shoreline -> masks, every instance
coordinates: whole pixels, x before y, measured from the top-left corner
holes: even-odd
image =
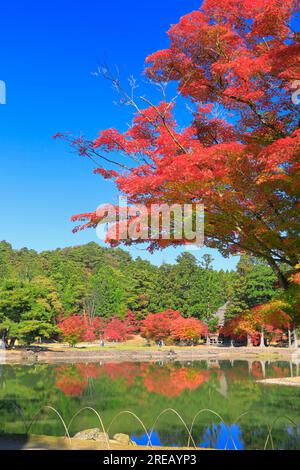
[[[110,440],[109,443],[109,448],[106,443],[99,441],[85,441],[72,438],[70,440],[65,437],[57,437],[41,435],[31,435],[27,436],[23,435],[7,435],[5,436],[0,436],[0,450],[33,450],[68,451],[141,451],[146,450],[150,452],[171,450],[176,451],[176,450],[199,451],[212,450],[212,449],[189,447],[167,447],[155,446],[129,445],[122,445]]]
[[[284,378],[273,378],[269,379],[259,380],[257,382],[262,384],[265,385],[277,385],[295,387],[300,387],[300,377],[286,377]]]
[[[262,348],[256,347],[224,348],[220,347],[198,346],[200,347],[186,348],[174,347],[157,349],[151,348],[140,348],[133,349],[109,348],[96,350],[72,349],[68,350],[63,348],[59,349],[39,350],[37,349],[4,351],[0,356],[0,364],[10,364],[55,363],[102,362],[152,362],[161,361],[174,362],[178,361],[217,360],[253,360],[257,359],[274,360],[284,359],[288,361],[293,359],[300,360],[300,349],[278,348],[270,347]]]

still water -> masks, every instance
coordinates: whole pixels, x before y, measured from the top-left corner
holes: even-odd
[[[113,420],[109,433],[111,438],[116,432],[130,434],[132,440],[139,444],[147,444],[148,439],[145,429],[150,433],[153,428],[151,439],[153,445],[170,446],[184,446],[188,444],[189,434],[182,419],[190,430],[194,419],[194,423],[191,433],[196,446],[224,449],[262,449],[266,446],[270,449],[300,449],[300,388],[272,386],[263,386],[255,381],[267,377],[284,377],[298,374],[297,365],[287,362],[249,361],[202,361],[189,363],[137,363],[30,365],[0,365],[0,434],[4,435],[25,433],[36,413],[45,405],[50,405],[60,413],[67,424],[81,408],[92,407],[100,414],[106,430]],[[58,436],[64,435],[63,425],[56,414],[48,409],[43,409],[32,426],[30,433]],[[79,431],[99,426],[98,417],[90,410],[85,410],[74,419],[70,429],[71,436]],[[139,417],[145,427],[130,413],[117,414],[128,410]],[[165,412],[156,420],[162,411],[171,408],[176,411],[180,417],[171,411]]]

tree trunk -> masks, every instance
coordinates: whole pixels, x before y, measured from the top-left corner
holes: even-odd
[[[264,336],[264,330],[262,327],[261,332],[261,338],[260,347],[265,347]]]
[[[8,348],[11,349],[13,349],[14,346],[16,341],[16,338],[11,338],[9,344]]]
[[[297,350],[298,348],[298,341],[296,329],[294,328],[293,332],[294,336],[294,346]]]
[[[248,333],[247,336],[247,347],[252,347],[253,346],[252,343],[251,337]]]
[[[292,346],[291,331],[292,330],[288,329],[288,340],[289,348],[293,347]]]
[[[9,340],[7,332],[7,330],[4,330],[2,337],[3,342],[4,342],[6,350],[9,346]]]
[[[267,257],[267,259],[271,267],[275,273],[278,279],[281,286],[284,290],[287,290],[289,287],[289,282],[287,278],[283,272],[282,272],[277,264],[273,259],[272,257]]]

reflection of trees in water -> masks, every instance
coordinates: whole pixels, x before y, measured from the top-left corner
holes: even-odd
[[[220,366],[222,370],[228,379],[235,381],[249,380],[249,376],[255,379],[262,379],[266,377],[287,377],[291,375],[291,371],[296,369],[293,365],[292,361],[288,363],[288,362],[279,361],[275,363],[267,360],[251,359],[252,360],[242,361],[241,360],[235,361],[220,361]]]
[[[269,363],[255,360],[251,363],[246,361],[221,361],[205,362],[157,364],[145,363],[94,364],[15,366],[3,365],[3,374],[0,380],[0,432],[25,432],[22,417],[16,411],[17,406],[24,411],[25,419],[29,421],[43,405],[50,404],[60,411],[67,422],[83,406],[93,406],[102,415],[106,426],[118,412],[128,409],[136,413],[143,421],[146,427],[150,429],[156,417],[162,410],[170,407],[176,409],[189,427],[199,409],[209,408],[219,413],[227,424],[232,425],[240,414],[248,410],[251,412],[240,420],[241,436],[246,448],[263,448],[268,434],[267,423],[271,424],[276,416],[285,415],[300,419],[299,389],[264,387],[254,381],[265,373],[267,377],[290,376],[290,364],[286,362]],[[198,444],[205,441],[208,446],[215,447],[223,436],[224,431],[217,418],[205,412],[197,418],[193,432],[193,437]],[[155,429],[159,436],[163,445],[187,445],[188,435],[178,417],[167,414],[159,420]],[[299,435],[291,425],[281,420],[276,423],[272,434],[276,447],[289,448],[300,448]],[[39,434],[59,435],[63,432],[56,418],[45,411],[35,425],[32,432]],[[134,419],[124,416],[115,424],[114,431],[139,434],[143,431]],[[75,420],[73,432],[97,426],[96,420],[90,414],[83,414]]]
[[[187,367],[178,368],[171,366],[156,368],[150,367],[146,372],[143,379],[144,385],[148,391],[163,395],[167,397],[177,397],[186,390],[192,391],[197,389],[200,385],[209,380],[210,375],[210,371],[206,370],[199,370]]]
[[[170,397],[174,397],[178,396],[185,390],[195,390],[203,383],[208,381],[210,377],[210,371],[206,370],[202,370],[192,367],[183,367],[170,364],[163,366],[148,364],[121,363],[119,364],[106,364],[102,366],[95,364],[88,364],[64,365],[57,368],[55,385],[66,395],[71,396],[81,396],[89,385],[91,385],[90,379],[98,379],[102,376],[105,375],[113,381],[122,379],[129,388],[133,386],[138,377],[141,379],[144,386],[148,391]]]
[[[144,386],[149,392],[160,394],[170,398],[178,396],[186,390],[194,391],[204,383],[213,380],[213,376],[217,377],[219,384],[219,391],[223,390],[223,395],[226,394],[224,389],[227,388],[227,381],[235,382],[249,380],[249,376],[255,379],[261,379],[267,376],[272,377],[286,377],[290,375],[293,368],[291,363],[288,367],[287,363],[272,363],[262,360],[251,360],[247,361],[222,361],[218,369],[214,363],[214,367],[210,370],[204,369],[196,365],[184,366],[176,364],[170,364],[162,365],[147,363],[114,363],[101,365],[97,364],[87,364],[65,365],[61,366],[56,369],[57,378],[56,385],[64,394],[71,396],[78,396],[82,395],[88,385],[92,383],[89,379],[98,379],[102,376],[108,376],[112,381],[123,380],[128,388],[133,387],[137,379],[141,379]]]
[[[55,395],[52,386],[54,380],[53,369],[47,365],[43,365],[39,364],[34,366],[3,366],[3,373],[1,378],[0,397],[0,432],[15,433],[24,433],[25,428],[39,408],[44,404],[54,399]],[[51,427],[56,424],[56,420],[52,419]]]

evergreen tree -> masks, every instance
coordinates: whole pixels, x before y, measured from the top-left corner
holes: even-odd
[[[271,268],[262,261],[253,259],[253,258],[247,256],[243,256],[237,266],[237,277],[232,287],[232,291],[230,297],[230,305],[227,311],[227,316],[228,318],[232,317],[258,305],[268,302],[278,294],[278,289],[276,289],[276,277]]]
[[[36,278],[31,281],[23,281],[13,280],[4,282],[1,287],[0,292],[0,332],[6,342],[7,346],[12,347],[16,340],[29,344],[37,337],[49,338],[56,332],[55,319],[61,311],[61,306],[57,292],[49,279],[43,278]]]
[[[89,283],[89,290],[87,300],[94,302],[94,315],[108,318],[114,316],[122,317],[126,314],[127,308],[127,298],[125,290],[125,273],[123,274],[108,266],[101,266],[95,275],[92,276]]]

